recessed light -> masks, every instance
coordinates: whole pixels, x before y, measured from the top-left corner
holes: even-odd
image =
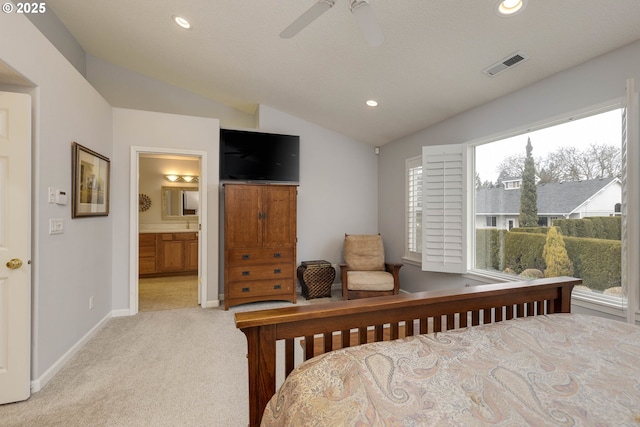
[[[496,12],[498,16],[512,16],[520,12],[525,8],[527,0],[499,0],[496,5]]]
[[[189,21],[185,18],[180,16],[175,16],[174,14],[173,18],[174,22],[179,26],[185,29],[190,29],[191,27],[191,25]]]
[[[374,100],[371,99],[366,101],[366,105],[370,107],[376,107],[378,106],[378,102]]]

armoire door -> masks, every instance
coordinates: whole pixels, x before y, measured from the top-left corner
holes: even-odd
[[[296,196],[297,188],[293,186],[281,186],[275,185],[266,187],[264,189],[263,229],[262,242],[263,247],[268,247],[287,248],[295,246],[296,238]]]

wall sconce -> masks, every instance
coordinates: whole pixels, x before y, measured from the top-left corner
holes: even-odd
[[[199,182],[199,178],[198,176],[188,175],[179,175],[171,174],[169,175],[165,175],[165,179],[166,179],[171,182],[178,182],[193,183],[197,183]]]

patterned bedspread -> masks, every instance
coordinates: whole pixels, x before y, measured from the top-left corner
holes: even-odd
[[[577,425],[600,426],[640,426],[640,327],[597,317],[574,314],[555,314],[517,319],[494,324],[412,337],[390,342],[373,343],[331,352],[305,362],[292,372],[268,404],[262,420],[262,426],[416,426],[420,425],[455,426],[495,425],[500,426],[568,426]]]

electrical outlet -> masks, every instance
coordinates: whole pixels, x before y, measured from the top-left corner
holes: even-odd
[[[94,297],[92,296],[90,296],[89,301],[89,309],[93,309],[94,307]]]

